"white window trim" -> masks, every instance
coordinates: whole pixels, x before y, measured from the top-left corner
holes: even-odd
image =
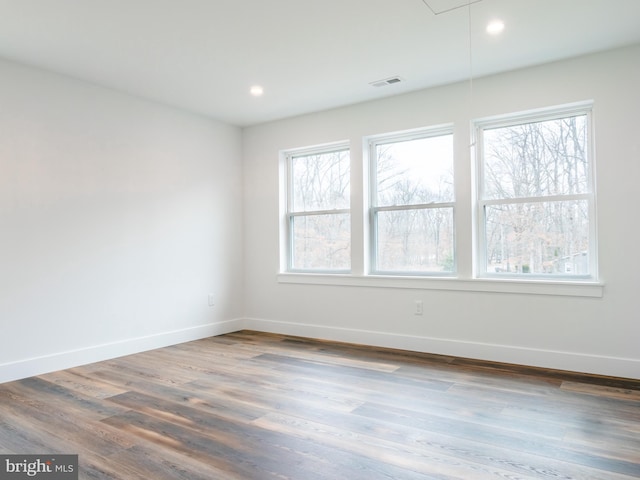
[[[474,230],[474,260],[473,264],[474,278],[510,282],[524,281],[527,285],[530,280],[552,284],[569,282],[576,285],[600,285],[598,269],[597,225],[595,175],[595,153],[593,136],[593,101],[586,101],[512,114],[507,114],[479,119],[472,122],[472,130],[475,159],[474,164],[476,174],[474,185],[475,189]],[[589,170],[588,174],[589,192],[581,194],[540,197],[491,200],[483,199],[483,184],[484,174],[483,170],[482,131],[489,128],[512,126],[533,122],[539,122],[564,118],[576,115],[586,115],[587,123],[587,154],[589,161]],[[487,205],[511,203],[520,203],[550,201],[569,201],[572,200],[587,200],[589,207],[589,242],[590,246],[589,257],[589,275],[569,275],[513,274],[486,272],[486,236],[484,216],[484,209]]]
[[[393,133],[360,137],[365,159],[363,166],[362,185],[352,184],[352,196],[360,187],[364,204],[351,204],[351,215],[363,215],[364,229],[357,238],[352,238],[352,256],[356,250],[355,242],[362,242],[364,269],[359,268],[354,272],[294,272],[288,270],[289,248],[287,242],[289,237],[287,222],[287,164],[286,156],[291,153],[311,153],[324,149],[328,151],[350,147],[350,140],[302,148],[287,149],[280,152],[280,206],[280,265],[276,277],[277,283],[362,288],[395,288],[434,291],[484,292],[512,294],[603,298],[605,285],[599,274],[590,279],[580,278],[536,278],[529,276],[525,278],[500,278],[478,277],[477,272],[477,205],[470,209],[471,224],[464,229],[470,236],[469,240],[471,248],[469,261],[452,276],[376,274],[370,271],[371,228],[369,211],[371,182],[368,172],[370,165],[370,142],[380,138],[389,138]],[[591,108],[588,125],[590,138],[590,170],[592,189],[593,213],[597,220],[595,182],[595,171],[593,123],[593,102],[589,101],[549,108],[533,110],[519,114],[512,114],[487,117],[477,121],[490,122],[503,125],[507,118],[515,124],[546,114],[551,118],[568,116],[572,108],[579,113]],[[462,172],[464,177],[471,175],[471,179],[476,178],[477,161],[473,160],[477,153],[473,145],[477,145],[475,126],[476,120],[468,124],[472,133],[470,171]],[[477,196],[477,182],[471,180],[470,204],[475,203]],[[425,129],[421,128],[397,133],[420,135]],[[439,127],[456,131],[460,124],[446,124]],[[593,260],[597,269],[597,245],[593,244]],[[596,238],[597,226],[595,220],[591,223],[592,235]],[[352,155],[352,180],[360,175],[354,177],[356,157]],[[460,159],[454,159],[454,170],[457,175],[460,164]],[[352,257],[352,266],[358,260]],[[455,251],[456,265],[459,257]]]
[[[280,269],[282,273],[287,273],[311,275],[340,274],[351,274],[351,269],[337,270],[317,269],[309,270],[293,268],[293,244],[291,223],[295,217],[335,214],[351,214],[351,208],[347,209],[316,210],[307,212],[292,212],[292,201],[290,193],[292,192],[291,161],[293,157],[317,154],[331,153],[344,150],[349,151],[350,147],[349,140],[307,147],[282,150],[280,154],[280,183],[285,187],[280,189]]]
[[[434,126],[376,135],[365,137],[365,142],[367,146],[367,166],[365,170],[367,177],[363,180],[368,186],[368,203],[366,207],[368,211],[368,236],[367,240],[369,254],[368,259],[367,277],[373,277],[377,276],[394,278],[407,277],[420,277],[431,278],[436,277],[455,278],[457,274],[456,235],[455,228],[456,222],[455,159],[453,159],[454,177],[453,201],[426,204],[383,206],[377,206],[377,179],[376,150],[379,145],[407,141],[416,140],[454,134],[454,124],[442,124]],[[377,213],[381,211],[389,211],[423,209],[430,208],[448,208],[452,210],[454,230],[453,235],[453,272],[411,272],[378,270],[376,257],[377,247]]]
[[[579,281],[557,281],[530,279],[531,280],[511,279],[475,278],[467,279],[443,277],[384,275],[320,274],[310,273],[306,274],[289,272],[277,274],[277,282],[283,284],[299,284],[379,288],[398,288],[405,289],[479,292],[544,295],[555,296],[592,297],[602,297],[604,292],[604,286],[603,282]]]

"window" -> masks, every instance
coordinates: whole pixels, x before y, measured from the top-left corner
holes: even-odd
[[[557,110],[540,114],[477,122],[476,143],[478,158],[478,272],[481,276],[569,278],[596,278],[596,265],[594,173],[590,129],[590,106],[581,106],[576,108]]]
[[[307,272],[350,272],[351,256],[350,193],[350,157],[348,147],[341,145],[322,149],[311,149],[288,152],[286,156],[288,189],[287,204],[288,270]]]
[[[454,124],[450,124],[350,139],[363,145],[363,158],[351,163],[348,142],[283,151],[280,158],[280,282],[314,284],[601,297],[604,289],[598,278],[595,176],[592,124],[592,101],[476,120],[472,124],[472,147],[464,148],[468,141],[459,138],[454,160]]]
[[[447,128],[378,137],[370,141],[371,177],[371,270],[375,273],[436,275],[450,274],[455,272],[454,225],[453,150],[453,136],[451,128]]]

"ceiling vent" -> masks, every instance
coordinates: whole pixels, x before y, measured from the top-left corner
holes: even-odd
[[[394,84],[399,83],[403,81],[401,78],[396,76],[397,77],[393,77],[369,83],[374,87],[381,87]]]

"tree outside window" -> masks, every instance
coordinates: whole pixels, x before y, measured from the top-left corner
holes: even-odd
[[[350,157],[348,147],[335,149],[296,153],[291,153],[287,156],[289,185],[288,194],[289,268],[293,271],[311,271],[346,272],[350,270],[351,257],[350,192]]]
[[[449,274],[455,271],[454,244],[453,138],[452,131],[448,130],[424,131],[376,138],[371,141],[372,177],[371,237],[372,241],[372,270],[377,273],[414,274]]]
[[[478,124],[479,152],[479,226],[481,245],[481,260],[480,271],[489,275],[580,276],[593,277],[594,223],[594,202],[589,130],[589,111],[556,113],[551,118],[533,119],[516,123]]]

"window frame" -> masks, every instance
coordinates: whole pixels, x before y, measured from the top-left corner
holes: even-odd
[[[286,272],[296,274],[351,274],[353,260],[349,254],[349,268],[343,269],[330,269],[320,268],[314,269],[294,268],[294,253],[293,222],[297,218],[325,215],[342,215],[347,214],[351,223],[352,219],[351,202],[349,197],[349,208],[300,211],[294,211],[293,206],[294,190],[292,170],[292,162],[294,158],[340,152],[347,152],[350,160],[349,171],[349,183],[351,189],[351,151],[349,142],[342,141],[334,143],[286,150],[281,152],[285,188],[283,193],[284,215],[284,235],[286,239],[283,252],[286,258],[284,266]],[[349,241],[350,251],[352,250],[353,240],[350,230]]]
[[[458,276],[456,245],[456,214],[455,147],[454,124],[442,124],[438,125],[365,137],[365,142],[368,157],[365,182],[368,186],[368,266],[367,273],[373,276],[433,278],[439,277],[454,278]],[[388,206],[379,206],[377,195],[378,191],[377,164],[377,146],[437,137],[442,136],[452,136],[452,155],[451,162],[453,186],[452,200],[447,202],[433,202],[425,204],[408,204]],[[378,252],[378,213],[388,211],[426,210],[427,209],[450,209],[452,217],[452,268],[451,272],[426,271],[383,270],[378,268],[377,262]]]
[[[342,286],[353,288],[397,288],[421,291],[488,292],[511,294],[602,298],[605,288],[599,267],[597,237],[596,160],[595,155],[594,102],[590,100],[493,116],[460,119],[449,123],[382,134],[354,135],[340,141],[312,146],[279,150],[279,253],[276,279],[279,284]],[[509,276],[499,275],[482,275],[479,268],[480,262],[486,263],[486,257],[481,256],[479,219],[478,182],[480,166],[478,149],[480,145],[476,125],[503,125],[509,122],[513,124],[549,119],[587,113],[588,179],[590,185],[589,218],[590,273],[589,277],[552,275],[538,276],[530,274]],[[370,209],[372,188],[370,142],[402,135],[419,135],[426,131],[435,134],[439,128],[445,128],[454,135],[454,239],[455,271],[448,276],[419,273],[374,272],[371,267],[373,234]],[[339,271],[291,269],[291,235],[288,215],[288,197],[291,189],[287,154],[310,154],[342,149],[350,150],[350,198],[349,211],[351,228],[350,245],[350,270]]]
[[[472,122],[472,139],[475,173],[475,191],[474,200],[476,204],[474,211],[474,278],[483,279],[497,279],[507,282],[532,280],[554,282],[597,282],[599,277],[598,264],[595,160],[593,121],[593,102],[589,101],[534,110],[477,119]],[[585,145],[587,160],[587,189],[585,193],[491,199],[484,198],[485,175],[483,134],[485,130],[568,118],[582,115],[586,116],[586,140]],[[574,201],[586,201],[588,206],[588,239],[589,243],[588,258],[589,274],[564,274],[520,273],[516,272],[508,273],[491,272],[487,270],[487,249],[486,208],[493,205],[510,205],[530,203],[561,202],[571,202]]]

